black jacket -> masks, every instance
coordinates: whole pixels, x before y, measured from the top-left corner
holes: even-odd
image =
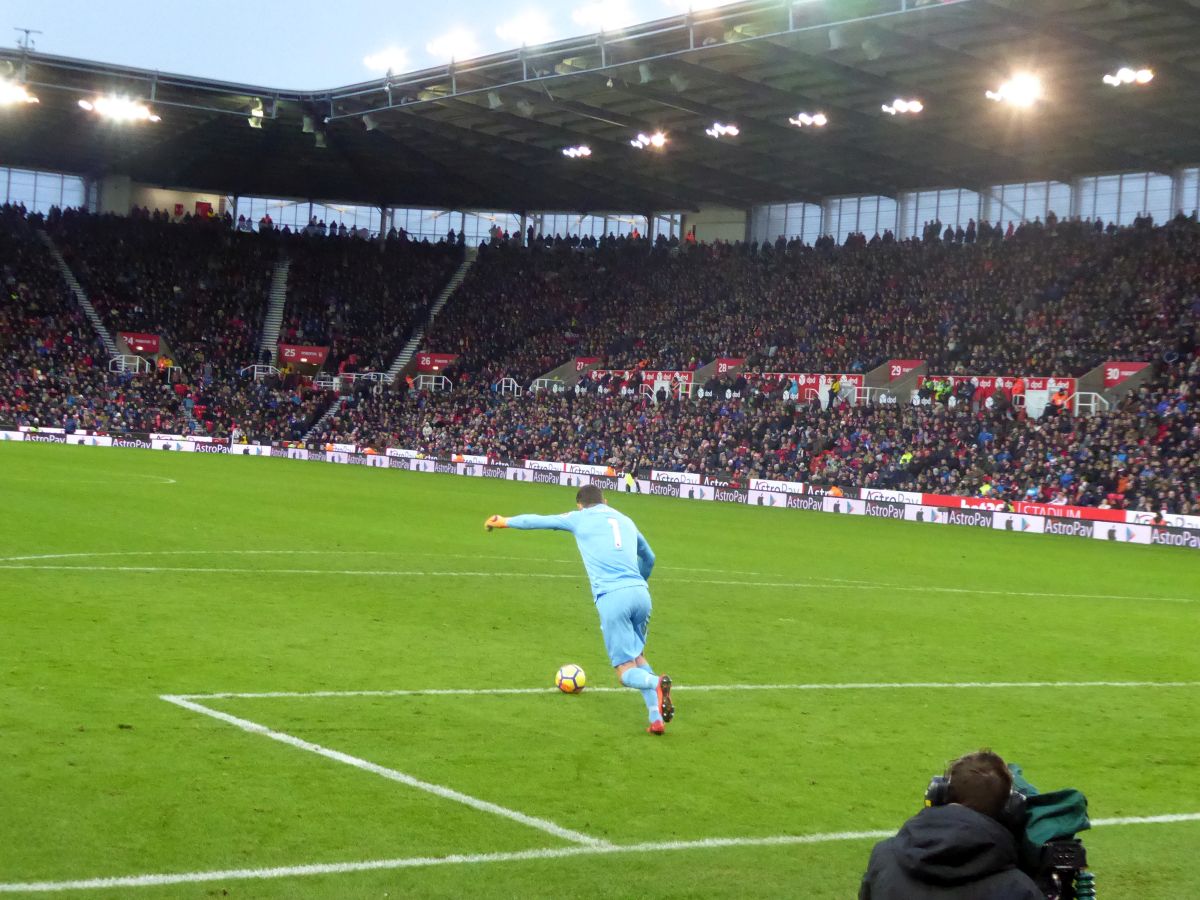
[[[997,821],[962,805],[953,804],[925,809],[904,824],[896,836],[874,846],[859,894],[860,900],[1043,900],[1044,896],[1029,877],[1016,868],[1017,848],[1013,835]]]

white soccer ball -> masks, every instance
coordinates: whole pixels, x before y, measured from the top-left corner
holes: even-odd
[[[563,693],[576,694],[582,692],[586,685],[586,674],[580,666],[573,664],[568,664],[561,667],[556,673],[555,684]]]

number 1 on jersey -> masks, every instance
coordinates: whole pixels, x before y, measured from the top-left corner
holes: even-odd
[[[613,532],[614,546],[617,550],[622,549],[622,542],[618,520],[615,518],[607,518]]]

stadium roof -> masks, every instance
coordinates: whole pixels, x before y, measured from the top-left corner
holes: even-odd
[[[862,194],[891,195],[918,188],[980,186],[1124,170],[1165,172],[1200,161],[1200,122],[1196,118],[1200,8],[1191,0],[952,0],[922,3],[918,0],[750,0],[719,9],[326,91],[302,92],[234,84],[12,50],[0,51],[0,66],[40,97],[40,103],[0,111],[0,163],[99,176],[116,172],[150,184],[234,193],[457,209],[661,211]],[[82,111],[76,102],[101,91],[145,99],[163,120],[135,125],[112,125]],[[1023,111],[985,100],[985,92],[1019,69],[1038,72],[1046,85],[1046,100]],[[1146,88],[1113,89],[1100,77],[1122,66],[1151,66],[1157,75]],[[884,116],[880,106],[897,98],[920,98],[926,107],[919,116]],[[637,151],[629,139],[661,128],[670,140],[663,151]],[[787,120],[801,111],[828,115],[825,129],[795,128]],[[740,136],[716,140],[704,134],[714,121],[739,125]],[[568,160],[562,148],[589,144],[592,156]],[[262,128],[249,127],[250,109],[262,104]]]

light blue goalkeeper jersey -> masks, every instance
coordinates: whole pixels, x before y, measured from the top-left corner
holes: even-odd
[[[508,527],[525,530],[551,530],[568,531],[574,535],[590,582],[593,595],[597,600],[606,593],[628,587],[645,587],[654,565],[655,557],[650,547],[630,518],[604,504],[598,505],[556,516],[518,515],[508,519]]]

